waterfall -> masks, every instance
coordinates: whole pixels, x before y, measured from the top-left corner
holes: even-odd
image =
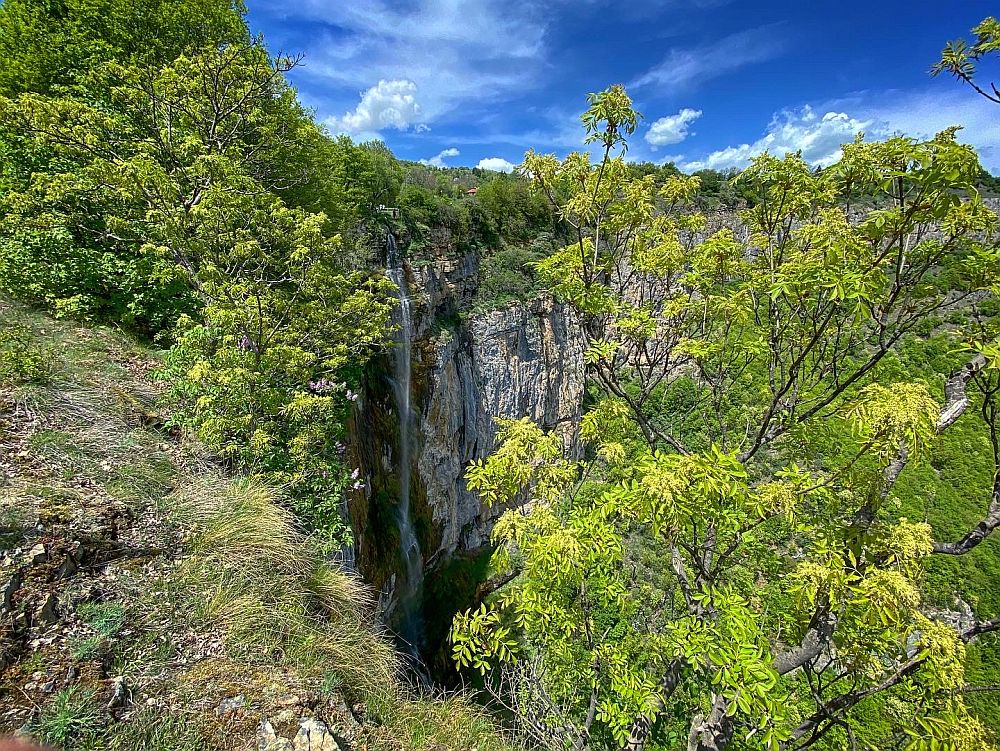
[[[399,420],[398,480],[399,496],[396,514],[400,537],[403,580],[397,586],[399,635],[415,658],[421,645],[423,630],[421,607],[423,576],[423,560],[410,512],[411,451],[413,418],[411,402],[412,307],[405,273],[394,235],[390,231],[386,237],[387,275],[398,287],[398,304],[395,311],[396,323],[398,327],[395,354],[395,379],[394,388]]]

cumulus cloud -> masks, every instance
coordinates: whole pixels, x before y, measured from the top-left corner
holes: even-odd
[[[837,161],[841,156],[841,147],[843,143],[852,141],[857,133],[864,131],[874,124],[873,120],[861,120],[842,112],[829,111],[821,115],[808,105],[798,110],[787,110],[774,115],[765,134],[754,142],[732,146],[710,153],[705,159],[684,162],[678,166],[688,171],[695,171],[706,168],[720,170],[745,167],[753,157],[766,151],[777,156],[782,156],[790,152],[800,151],[805,160],[815,166],[827,166]]]
[[[435,156],[428,159],[420,159],[420,163],[428,166],[441,167],[446,167],[445,159],[457,156],[461,153],[458,148],[451,147],[443,150]]]
[[[870,118],[878,123],[878,127],[869,129],[872,136],[883,137],[895,134],[903,134],[916,138],[926,139],[947,128],[956,125],[962,126],[957,139],[976,148],[983,164],[995,174],[1000,173],[1000,130],[997,126],[996,105],[959,87],[948,86],[928,88],[922,91],[900,92],[863,92],[832,103],[839,108],[856,113],[858,117]]]
[[[679,143],[685,139],[690,133],[690,125],[702,115],[702,111],[689,108],[684,108],[674,115],[666,116],[656,120],[645,134],[645,140],[655,148],[661,146]]]
[[[360,102],[354,110],[346,113],[342,116],[328,118],[326,123],[333,132],[355,135],[376,133],[387,128],[404,130],[421,120],[422,111],[416,97],[417,87],[413,81],[404,79],[388,80],[384,79],[362,93]]]
[[[717,150],[700,159],[679,162],[678,166],[688,172],[706,168],[721,169],[746,167],[752,157],[766,151],[779,156],[800,150],[804,158],[814,166],[826,166],[840,159],[842,144],[852,141],[858,132],[864,132],[869,139],[883,139],[899,134],[919,139],[926,139],[951,126],[960,125],[958,140],[976,148],[985,167],[1000,174],[1000,128],[996,127],[995,105],[960,89],[950,91],[928,89],[923,91],[863,91],[818,105],[782,111],[773,116],[764,134],[757,140]]]
[[[636,79],[631,85],[635,87],[654,86],[663,93],[673,93],[721,76],[750,64],[767,61],[779,55],[786,46],[778,25],[770,25],[729,35],[707,44],[690,48],[672,48],[661,62]]]
[[[305,49],[307,62],[298,73],[302,88],[316,96],[320,107],[335,99],[344,88],[364,88],[379,79],[390,81],[404,78],[419,86],[422,122],[431,122],[455,109],[495,103],[520,94],[540,80],[545,68],[545,35],[554,15],[548,6],[533,0],[414,0],[404,3],[375,0],[360,2],[331,2],[327,0],[303,0],[291,4],[284,0],[261,0],[255,6],[255,12],[318,28]]]
[[[509,173],[513,171],[515,165],[508,160],[498,157],[488,157],[480,160],[476,166],[480,169],[490,170]]]

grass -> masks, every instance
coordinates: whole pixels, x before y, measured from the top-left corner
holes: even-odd
[[[250,479],[230,483],[206,482],[190,484],[173,497],[177,520],[195,530],[190,545],[191,554],[179,573],[193,619],[222,627],[231,655],[249,663],[280,663],[321,680],[325,671],[335,670],[347,686],[365,696],[380,694],[396,683],[397,663],[394,651],[367,614],[372,611],[365,588],[352,576],[327,565],[312,542],[299,531],[291,514],[280,503],[280,496],[273,490]]]
[[[344,680],[336,670],[328,670],[324,673],[320,687],[320,694],[327,698],[334,696],[344,685]]]
[[[94,633],[86,637],[76,640],[72,648],[74,656],[78,659],[86,659],[100,652],[122,629],[126,622],[126,611],[123,605],[116,603],[98,603],[88,602],[81,605],[78,610],[78,614]]]
[[[15,506],[0,507],[0,550],[5,550],[17,547],[24,539],[31,525],[31,520],[28,514],[22,509]],[[3,487],[3,479],[0,475],[0,487]]]
[[[158,396],[147,374],[156,366],[152,353],[122,333],[105,328],[84,328],[67,321],[56,321],[0,296],[0,314],[5,322],[0,334],[0,409],[7,405],[17,422],[33,426],[22,437],[23,449],[31,455],[32,476],[44,475],[53,486],[73,486],[81,476],[114,498],[137,510],[166,493],[178,470],[159,448],[165,436],[146,427]]]
[[[102,746],[110,751],[207,751],[210,747],[189,718],[168,714],[156,709],[147,708],[140,711],[127,722],[116,725]]]
[[[382,743],[376,736],[374,746],[379,747],[401,744],[406,749],[462,750],[471,749],[478,751],[514,751],[520,747],[515,738],[503,732],[484,710],[461,694],[436,698],[421,698],[402,703],[381,704],[373,703],[371,708],[383,725]]]
[[[102,713],[93,691],[77,686],[72,686],[58,692],[42,709],[31,728],[32,735],[42,742],[66,751],[86,747],[96,739],[102,728]]]
[[[171,498],[176,520],[194,530],[190,543],[191,556],[176,575],[190,620],[220,628],[225,633],[229,656],[241,665],[281,666],[311,679],[322,697],[345,691],[351,696],[363,699],[378,725],[369,739],[376,749],[478,749],[482,751],[510,751],[513,746],[483,709],[459,694],[439,699],[417,698],[400,682],[397,655],[370,618],[371,607],[365,587],[353,576],[329,566],[280,503],[279,493],[250,479],[230,483],[198,482],[182,489]]]

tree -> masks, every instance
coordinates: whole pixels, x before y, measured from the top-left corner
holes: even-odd
[[[526,241],[537,235],[540,230],[550,228],[552,224],[552,217],[549,208],[542,198],[529,190],[523,179],[519,176],[501,175],[492,176],[478,188],[475,199],[486,211],[495,226],[497,236],[512,241]]]
[[[60,175],[65,185],[81,158],[24,130],[18,99],[23,94],[36,104],[48,100],[64,102],[63,114],[68,114],[69,102],[87,103],[93,110],[105,105],[113,111],[110,88],[118,84],[109,66],[126,66],[134,70],[155,71],[186,51],[227,44],[246,45],[251,40],[243,19],[243,5],[225,0],[60,0],[53,2],[11,0],[0,5],[0,95],[6,96],[0,132],[0,213],[6,218],[0,236],[0,287],[33,303],[43,305],[59,315],[113,320],[149,337],[169,329],[180,315],[193,313],[198,304],[184,280],[153,256],[140,254],[137,245],[117,238],[102,225],[103,216],[120,212],[116,197],[105,196],[98,190],[77,190],[72,195],[74,221],[63,221],[69,201],[58,211],[42,211],[25,196],[47,181],[50,191]]]
[[[327,142],[300,106],[284,75],[296,61],[271,57],[259,43],[213,47],[184,54],[160,68],[111,62],[92,70],[80,80],[84,90],[107,93],[97,99],[27,93],[3,102],[6,129],[55,155],[50,172],[34,173],[22,191],[9,196],[9,224],[27,224],[88,236],[149,274],[139,284],[182,282],[198,305],[180,317],[165,373],[175,400],[174,420],[191,427],[208,447],[243,471],[258,473],[289,487],[301,519],[335,543],[344,529],[339,506],[349,471],[340,456],[351,386],[356,388],[366,356],[385,339],[391,282],[348,269],[340,236],[332,233],[327,216],[307,209],[335,204],[340,196],[323,191]]]
[[[315,164],[312,168],[313,177],[297,189],[303,194],[297,205],[326,214],[333,229],[339,232],[346,232],[377,217],[379,206],[392,206],[397,199],[402,182],[402,169],[384,143],[375,141],[355,145],[346,135],[330,138],[316,130],[316,145],[311,150]]]
[[[456,618],[452,634],[458,664],[481,669],[492,691],[535,740],[550,748],[622,747],[639,751],[655,731],[663,745],[693,749],[845,747],[860,729],[856,713],[870,702],[889,702],[896,732],[917,748],[982,749],[986,735],[962,702],[964,644],[1000,627],[1000,618],[959,631],[922,614],[919,584],[924,560],[933,555],[962,555],[1000,525],[997,483],[983,522],[958,542],[933,540],[928,524],[892,516],[892,492],[901,471],[933,454],[935,438],[968,410],[974,389],[993,441],[1000,365],[989,324],[976,315],[976,302],[996,288],[1000,266],[998,219],[972,188],[980,169],[974,150],[955,142],[955,128],[924,142],[904,138],[848,144],[839,164],[817,173],[797,154],[759,156],[737,181],[753,199],[739,221],[712,225],[695,207],[700,179],[676,174],[658,188],[651,176],[633,177],[622,155],[638,119],[624,90],[617,86],[591,96],[583,125],[601,157],[527,154],[521,170],[573,228],[574,240],[536,264],[541,281],[580,316],[593,403],[579,427],[584,456],[564,455],[560,442],[527,420],[502,422],[497,452],[469,468],[467,482],[489,504],[514,504],[494,528],[496,576],[507,583],[489,602]],[[932,316],[958,309],[969,313],[965,340],[972,359],[938,383],[887,381],[893,350]]]
[[[972,30],[977,39],[971,44],[964,40],[951,41],[943,50],[941,59],[932,67],[932,76],[947,72],[971,87],[981,96],[995,103],[1000,103],[1000,92],[995,83],[982,84],[976,80],[978,64],[987,56],[1000,54],[1000,23],[994,17],[987,17]]]
[[[246,7],[238,0],[6,0],[0,7],[0,94],[11,95],[26,92],[48,94],[58,87],[74,86],[84,76],[107,61],[156,66],[162,65],[189,51],[222,44],[248,44],[250,36],[243,19]]]

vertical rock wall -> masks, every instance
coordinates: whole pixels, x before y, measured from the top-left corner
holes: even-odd
[[[457,253],[445,231],[439,231],[422,261],[407,263],[408,280],[415,308],[413,383],[416,428],[412,450],[411,499],[426,569],[431,569],[457,554],[474,553],[488,543],[490,530],[500,510],[484,508],[465,485],[464,474],[470,460],[487,456],[496,446],[494,418],[530,417],[547,429],[558,430],[572,451],[584,393],[583,333],[567,309],[549,297],[541,297],[528,304],[512,303],[487,312],[471,313],[479,274],[477,255]],[[392,430],[398,423],[392,407],[389,359],[384,357],[369,369],[368,382],[354,425],[353,456],[368,483],[348,503],[357,538],[357,565],[369,581],[385,593],[393,589],[395,543],[392,531],[383,525],[398,494],[399,435]]]
[[[427,390],[420,417],[421,444],[417,457],[417,469],[435,525],[441,532],[437,555],[450,555],[457,551],[473,551],[487,543],[492,524],[500,510],[484,508],[477,497],[465,488],[464,471],[471,460],[484,457],[496,449],[496,418],[530,417],[544,428],[557,430],[572,451],[583,398],[583,336],[566,308],[546,296],[526,305],[515,303],[470,317],[449,336],[432,341],[426,352],[430,359],[426,366]]]

